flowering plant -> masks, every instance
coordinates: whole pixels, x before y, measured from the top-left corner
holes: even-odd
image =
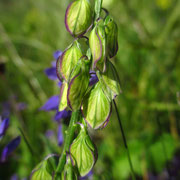
[[[97,160],[97,149],[95,145],[92,141],[88,133],[88,129],[91,128],[95,130],[102,129],[108,124],[112,110],[112,102],[114,102],[126,148],[127,148],[127,145],[115,102],[115,97],[121,93],[120,81],[114,65],[111,60],[116,54],[118,50],[118,46],[117,37],[118,29],[116,24],[106,9],[102,8],[102,0],[96,0],[94,10],[94,12],[89,0],[77,0],[69,4],[66,11],[65,18],[65,25],[67,30],[75,40],[66,49],[64,52],[55,52],[56,67],[49,68],[45,71],[49,78],[53,80],[59,79],[60,83],[60,96],[53,96],[48,101],[41,109],[44,110],[57,110],[55,120],[59,118],[65,118],[71,114],[71,118],[69,124],[65,137],[63,150],[57,164],[53,167],[49,161],[52,156],[50,156],[40,163],[33,171],[31,178],[34,179],[76,179],[79,177],[84,177],[90,173]],[[82,47],[80,40],[85,39],[87,46],[86,48]],[[90,30],[89,39],[85,34]],[[102,17],[102,9],[105,13],[105,17]],[[130,157],[128,152],[129,161],[132,169]]]

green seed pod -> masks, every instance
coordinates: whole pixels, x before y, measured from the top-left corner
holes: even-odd
[[[91,25],[92,21],[93,17],[92,19],[93,14],[91,6],[89,0],[77,0],[73,2],[68,5],[65,16],[65,25],[68,32],[73,36],[80,36],[84,34]]]
[[[111,16],[107,16],[105,20],[105,30],[107,38],[107,42],[108,54],[110,58],[114,57],[117,53],[118,49],[118,29],[117,25],[113,19],[111,18],[109,17]]]
[[[74,110],[74,111],[79,109],[81,105],[82,101],[83,98],[85,94],[89,84],[89,61],[86,56],[83,56],[78,63],[74,69],[71,76],[72,78],[69,84],[67,96],[68,104],[71,109]]]
[[[97,129],[105,127],[109,121],[111,113],[111,109],[112,109],[111,103],[107,97],[104,93],[100,82],[98,82],[95,86],[83,99],[82,110],[83,116],[88,125],[94,129]]]
[[[105,64],[106,56],[106,40],[105,29],[104,25],[103,20],[99,20],[93,29],[90,34],[89,41],[89,43],[93,58],[93,69],[96,68],[100,70],[102,72],[104,72],[106,68]]]
[[[70,156],[71,155],[67,153],[66,158],[66,162],[63,173],[61,175],[61,179],[64,180],[78,180],[77,174],[75,168],[72,163],[72,161]]]
[[[122,92],[121,90],[119,78],[117,73],[113,64],[108,60],[106,64],[107,68],[107,71],[104,73],[97,72],[97,75],[102,88],[106,96],[108,97],[109,101],[111,101],[118,95]]]
[[[66,82],[68,82],[70,75],[75,66],[80,58],[81,58],[82,54],[81,50],[79,46],[79,43],[77,41],[73,41],[75,42],[67,48],[59,58],[56,65],[57,73],[58,76],[61,81],[62,81],[63,78]]]
[[[45,160],[43,161],[38,165],[37,166],[33,171],[31,176],[31,180],[52,180],[52,175],[51,173],[53,172],[53,168],[51,164],[48,160]]]
[[[80,176],[83,176],[82,177],[88,174],[93,167],[96,161],[97,157],[97,153],[96,149],[89,136],[87,133],[87,132],[83,125],[81,123],[81,129],[78,135],[70,147],[70,154],[72,158],[73,163],[76,165],[79,172]]]
[[[62,111],[66,109],[67,107],[67,98],[68,84],[65,82],[63,82],[61,86],[60,93],[60,98],[59,109],[58,107],[59,111]]]

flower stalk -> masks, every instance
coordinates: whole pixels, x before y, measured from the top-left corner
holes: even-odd
[[[66,135],[65,140],[65,142],[61,156],[59,160],[58,165],[56,169],[55,176],[55,180],[59,174],[60,175],[64,167],[66,160],[66,152],[70,151],[69,150],[70,144],[71,144],[73,140],[76,127],[76,122],[78,121],[80,112],[78,109],[78,111],[72,112],[72,114],[69,125]]]

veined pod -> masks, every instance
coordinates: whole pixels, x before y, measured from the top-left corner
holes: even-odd
[[[109,16],[107,16],[105,20],[105,29],[107,40],[107,48],[108,54],[110,58],[114,57],[117,53],[118,49],[118,29],[117,25],[113,19]]]
[[[89,43],[91,51],[93,58],[93,69],[97,68],[98,69],[102,72],[104,72],[106,68],[106,63],[105,65],[106,57],[106,40],[105,27],[102,19],[100,19],[97,23],[93,29],[90,34],[89,41]]]
[[[52,166],[48,159],[41,162],[41,163],[37,165],[35,169],[33,171],[31,175],[31,178],[29,179],[34,180],[43,180],[41,179],[46,180],[52,180],[53,167]]]
[[[105,127],[109,121],[111,113],[112,107],[111,103],[108,98],[103,91],[102,87],[100,82],[98,82],[90,92],[83,98],[82,111],[83,116],[88,125],[94,129],[99,129]]]
[[[108,97],[109,101],[111,101],[118,95],[122,92],[121,90],[119,78],[117,73],[115,69],[113,64],[112,64],[108,59],[106,63],[107,69],[105,73],[100,73],[98,70],[97,74],[99,81],[104,92],[107,97]]]
[[[74,41],[72,45],[69,45],[71,46],[67,48],[59,58],[56,64],[56,69],[58,78],[62,81],[63,79],[67,82],[68,82],[70,75],[75,66],[80,58],[81,58],[82,54],[81,50],[79,46],[79,43],[76,41]]]
[[[58,107],[59,111],[62,111],[66,109],[67,107],[67,98],[68,84],[65,82],[63,82],[61,86],[60,92],[60,96],[59,109]]]
[[[95,145],[92,142],[86,130],[82,124],[81,125],[81,129],[78,135],[71,145],[70,148],[70,154],[72,158],[73,164],[75,164],[75,167],[76,165],[79,172],[80,176],[83,176],[82,177],[88,174],[93,167],[96,161],[97,157],[97,153]]]
[[[91,25],[92,24],[92,20],[93,12],[89,0],[77,0],[73,2],[68,5],[65,16],[65,25],[67,30],[71,35],[76,37],[79,36],[83,35]]]
[[[69,84],[68,89],[67,98],[69,107],[74,111],[79,109],[81,105],[82,101],[83,98],[85,94],[89,84],[89,65],[90,63],[88,59],[87,60],[87,56],[83,56],[79,61],[75,67],[72,73],[71,77],[72,77]]]

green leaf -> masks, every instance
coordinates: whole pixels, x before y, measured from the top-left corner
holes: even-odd
[[[108,16],[107,16],[105,21],[106,27],[105,25],[105,29],[107,40],[108,54],[110,58],[114,57],[117,53],[118,49],[118,29],[117,25],[114,21],[113,19]]]
[[[31,177],[31,180],[52,180],[53,167],[52,166],[48,159],[46,160],[45,160],[38,165],[37,166],[33,171],[33,173]]]
[[[100,83],[104,92],[110,101],[112,101],[115,97],[121,93],[121,90],[118,77],[115,71],[115,68],[112,63],[108,60],[106,65],[107,67],[107,71],[104,73],[97,72],[97,75]]]
[[[80,175],[83,176],[87,175],[94,165],[96,161],[96,149],[93,144],[85,129],[86,128],[82,128],[79,134],[75,140],[73,142],[70,148],[70,152],[73,162],[77,167]]]
[[[66,109],[67,107],[67,98],[68,84],[65,82],[63,82],[61,86],[60,93],[60,100],[59,107],[59,111],[62,111]]]
[[[60,62],[61,63],[57,63],[61,67],[56,67],[59,68],[60,68],[60,76],[67,82],[68,82],[70,75],[73,69],[82,55],[82,53],[77,41],[76,41],[66,50],[65,50],[59,60]]]
[[[92,22],[92,16],[93,14],[91,6],[89,1],[87,0],[77,0],[71,3],[70,3],[66,11],[65,19],[65,23],[67,31],[70,32],[71,35],[75,36],[79,36],[85,33],[86,31],[90,26]]]
[[[81,59],[77,66],[75,68],[72,74],[73,74],[74,77],[71,80],[69,84],[67,98],[69,107],[74,111],[80,109],[80,108],[82,101],[83,98],[85,94],[89,84],[89,63],[88,65],[85,61],[89,62],[86,56],[85,57]]]
[[[101,71],[104,72],[105,70],[106,51],[106,38],[104,25],[102,21],[103,20],[100,20],[93,29],[90,34],[89,41],[89,43],[93,58],[93,69],[96,68],[97,68]]]
[[[102,4],[102,0],[96,0],[95,3],[95,19],[99,18],[101,13]]]
[[[95,129],[102,128],[106,125],[109,120],[111,112],[111,104],[107,97],[104,93],[101,86],[100,82],[98,82],[92,90],[87,94],[83,100],[82,110],[83,114],[84,117],[89,126],[90,126]]]

